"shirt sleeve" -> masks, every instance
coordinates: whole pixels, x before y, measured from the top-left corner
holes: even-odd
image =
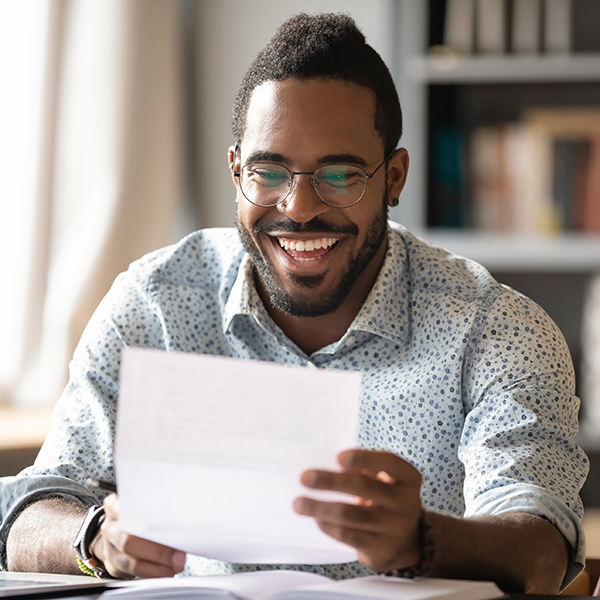
[[[0,568],[6,569],[6,541],[10,527],[20,512],[28,505],[43,498],[56,497],[85,506],[90,506],[101,502],[106,492],[87,489],[86,484],[88,476],[114,481],[113,449],[119,381],[119,371],[122,348],[126,345],[161,347],[162,331],[160,320],[152,309],[148,300],[147,285],[136,280],[135,269],[118,277],[110,291],[101,303],[86,328],[70,364],[70,379],[54,410],[51,429],[34,464],[14,477],[0,478]]]
[[[569,352],[562,334],[542,309],[530,300],[508,289],[498,296],[488,311],[479,314],[471,335],[464,370],[466,415],[459,456],[465,467],[464,493],[466,508],[465,516],[490,515],[513,511],[523,511],[546,518],[560,530],[571,547],[569,566],[563,585],[567,584],[584,568],[585,544],[581,523],[583,508],[579,493],[587,475],[589,464],[586,455],[572,440],[578,429],[579,400],[575,395],[574,370]]]

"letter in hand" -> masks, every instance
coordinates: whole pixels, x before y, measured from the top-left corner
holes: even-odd
[[[147,540],[129,534],[121,530],[118,523],[119,501],[118,496],[113,493],[106,497],[104,501],[104,506],[106,517],[99,532],[90,545],[90,550],[104,565],[109,574],[114,577],[122,579],[128,579],[138,577],[170,577],[183,570],[186,557],[184,552]]]
[[[321,529],[330,536],[357,549],[359,560],[377,572],[386,572],[396,568],[408,567],[418,563],[420,555],[418,530],[422,507],[420,493],[422,476],[414,466],[392,453],[382,451],[353,449],[342,452],[338,455],[341,472],[307,470],[301,476],[301,483],[308,488],[342,492],[356,496],[356,503],[327,502],[305,497],[295,498],[294,509],[299,514],[313,517]]]

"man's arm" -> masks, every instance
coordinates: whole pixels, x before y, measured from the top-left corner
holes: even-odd
[[[298,498],[294,506],[298,513],[314,517],[322,531],[358,550],[359,560],[380,573],[417,564],[420,554],[419,523],[422,513],[420,496],[421,476],[414,467],[396,455],[384,451],[351,450],[340,454],[341,472],[307,471],[302,475],[302,483],[309,488],[346,492],[358,498],[357,503],[323,502],[308,498]],[[526,513],[505,513],[501,515],[472,518],[459,518],[428,512],[425,516],[434,536],[435,550],[429,574],[442,577],[485,579],[496,581],[505,591],[525,591],[531,593],[556,593],[565,575],[568,557],[568,544],[559,531],[545,519]]]
[[[38,501],[25,508],[17,518],[11,527],[7,538],[6,549],[7,566],[9,571],[64,573],[81,574],[76,561],[73,549],[73,543],[86,513],[87,508],[56,498],[51,498]]]
[[[88,509],[61,499],[44,499],[30,505],[17,517],[9,532],[6,549],[8,569],[12,571],[47,572],[82,574],[77,565],[73,547],[73,543]],[[123,532],[118,528],[118,498],[113,494],[104,500],[106,518],[99,533],[91,543],[92,554],[100,560],[112,576],[119,578],[172,576],[183,569],[185,561],[185,553]]]

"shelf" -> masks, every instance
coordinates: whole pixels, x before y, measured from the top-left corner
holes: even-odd
[[[485,232],[463,232],[430,229],[418,233],[421,237],[454,253],[473,259],[492,271],[519,272],[600,272],[600,235],[565,234],[560,236],[536,237],[529,238],[520,235]]]
[[[439,56],[414,56],[406,61],[406,69],[409,76],[422,83],[439,84],[461,83],[465,84],[490,83],[549,82],[600,81],[600,54],[582,54],[558,56],[545,56],[541,55],[525,56],[504,55],[500,56],[478,56],[464,57],[446,54]]]

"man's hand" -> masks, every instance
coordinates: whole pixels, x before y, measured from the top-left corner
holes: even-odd
[[[313,517],[321,529],[330,536],[357,549],[359,560],[378,572],[415,565],[420,557],[418,530],[422,507],[420,496],[421,475],[411,464],[390,452],[366,450],[347,450],[338,455],[341,472],[309,470],[302,474],[301,481],[307,488],[344,492],[357,497],[356,503],[326,502],[305,497],[297,498],[294,503],[294,509],[300,514]]]
[[[93,555],[102,562],[111,576],[119,578],[150,577],[170,577],[183,570],[186,557],[185,553],[163,545],[140,538],[124,532],[120,529],[118,523],[119,501],[116,494],[111,494],[104,501],[104,505],[106,517],[102,525],[99,533],[92,542],[90,549]]]

